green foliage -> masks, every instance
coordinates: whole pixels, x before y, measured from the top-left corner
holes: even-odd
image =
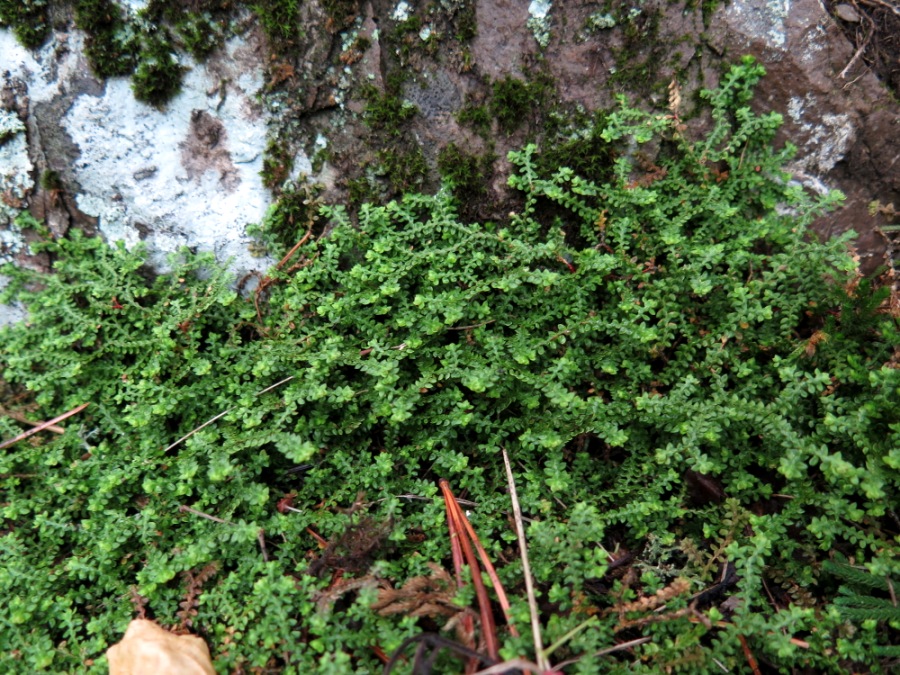
[[[263,167],[260,174],[266,187],[277,192],[281,190],[293,169],[294,157],[291,152],[289,144],[281,140],[271,139],[268,143],[264,154]]]
[[[455,116],[457,121],[461,124],[470,126],[480,135],[484,137],[489,133],[491,125],[491,118],[487,106],[483,105],[476,105],[468,103],[457,112]]]
[[[256,13],[269,41],[269,48],[274,54],[289,55],[292,48],[296,47],[302,34],[299,13],[299,0],[261,0],[251,4],[251,9]]]
[[[132,77],[132,88],[136,99],[158,107],[162,106],[180,92],[182,81],[186,68],[181,66],[176,55],[171,48],[171,37],[165,29],[160,29],[155,32],[144,36],[142,48],[139,55],[137,66]]]
[[[297,185],[291,182],[281,192],[278,200],[270,206],[260,225],[248,227],[248,234],[255,237],[265,252],[281,256],[297,243],[317,217],[318,205],[314,188],[306,184]]]
[[[39,291],[26,291],[32,275],[10,269],[10,289],[31,307],[29,325],[4,329],[0,377],[41,420],[90,401],[59,438],[35,437],[4,451],[0,590],[10,609],[0,617],[0,659],[6,670],[102,668],[101,652],[125,628],[136,592],[159,621],[174,624],[185,592],[178,575],[218,561],[221,570],[198,595],[196,625],[223,671],[282,668],[289,672],[359,672],[379,669],[372,646],[389,651],[423,628],[410,616],[380,617],[369,608],[374,592],[322,593],[335,566],[395,584],[428,573],[427,561],[451,566],[441,502],[399,499],[400,494],[434,498],[440,476],[477,505],[470,518],[492,557],[507,560],[513,543],[500,447],[511,454],[531,547],[548,642],[566,639],[553,658],[587,655],[578,672],[740,671],[747,668],[740,640],[773,669],[878,670],[891,649],[891,622],[865,622],[855,631],[840,592],[815,576],[832,549],[839,549],[880,579],[896,577],[897,532],[888,512],[900,489],[900,370],[890,367],[899,328],[858,281],[846,238],[822,244],[808,237],[803,225],[839,200],[834,195],[813,201],[780,170],[789,152],[770,149],[778,117],[753,114],[746,103],[761,69],[745,61],[708,94],[714,125],[707,140],[690,143],[669,117],[624,108],[609,115],[600,136],[615,149],[612,171],[583,176],[564,166],[545,172],[533,146],[511,155],[522,207],[502,224],[464,224],[450,190],[360,208],[356,227],[341,206],[322,208],[331,232],[303,249],[309,263],[291,273],[273,271],[259,308],[236,295],[209,258],[186,256],[172,274],[148,280],[140,255],[78,236],[46,246],[56,268]],[[391,536],[331,561],[307,534],[307,527],[336,542],[363,516],[348,508],[362,498],[369,523],[384,523]],[[763,579],[773,571],[816,594],[815,606],[770,602]],[[712,623],[691,622],[690,594],[709,588],[725,565],[735,573],[705,610]],[[500,568],[521,631],[528,616],[517,562]],[[719,483],[725,498],[698,500],[684,480],[689,470]],[[612,645],[624,631],[651,639],[627,655],[588,656]],[[635,558],[624,576],[605,573],[624,548]],[[528,640],[504,637],[505,656],[527,652]],[[225,410],[221,417],[172,449],[166,447]],[[661,151],[645,158],[634,148],[653,139]],[[18,425],[3,417],[0,438],[20,433]],[[665,612],[646,603],[666,596]],[[288,493],[294,512],[277,508]]]
[[[490,110],[498,122],[500,129],[508,135],[512,134],[530,117],[534,110],[540,109],[547,97],[548,83],[540,78],[525,81],[508,75],[501,80],[493,82]]]
[[[150,0],[140,13],[142,19],[157,25],[167,24],[172,27],[186,50],[198,60],[203,60],[215,49],[221,45],[228,32],[228,25],[231,3],[227,0],[199,0],[191,4],[191,9],[183,3],[166,0]]]
[[[363,116],[365,123],[371,128],[389,131],[392,135],[397,136],[402,132],[402,124],[416,115],[418,109],[415,105],[404,100],[391,91],[382,92],[372,85],[366,85],[362,90],[362,94],[366,101],[366,106]]]
[[[11,27],[17,39],[23,46],[33,49],[38,48],[46,38],[49,28],[47,17],[47,0],[0,0],[0,25]]]
[[[131,25],[126,23],[119,5],[109,0],[78,0],[75,4],[75,21],[77,26],[87,33],[85,52],[92,69],[97,76],[103,78],[126,75],[130,75],[136,67],[139,48],[137,33]]]
[[[482,197],[487,193],[495,156],[491,153],[476,155],[465,152],[456,143],[449,143],[439,152],[437,164],[438,169],[443,179],[451,185],[452,192],[463,210],[471,203]]]

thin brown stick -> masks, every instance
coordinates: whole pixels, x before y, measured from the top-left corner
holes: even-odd
[[[501,448],[503,458],[508,480],[508,484],[513,510],[517,536],[523,568],[523,573],[529,607],[536,660],[541,670],[547,670],[549,666],[544,652],[537,604],[528,556],[520,504],[518,500],[514,478],[508,454],[505,448]]]
[[[262,554],[263,560],[265,563],[269,563],[269,558],[266,546],[265,539],[265,533],[264,529],[260,528],[258,532],[258,539],[260,546]]]
[[[876,31],[874,21],[863,12],[862,14],[866,19],[870,25],[870,29],[868,34],[851,59],[841,72],[839,74],[839,78],[844,79],[852,67],[862,55],[867,47],[872,37]]]
[[[463,326],[453,327],[448,327],[444,330],[453,331],[459,331],[473,329],[479,327],[485,326],[495,322],[495,319],[492,319],[481,323]]]
[[[461,534],[458,528],[451,504],[453,500],[448,498],[442,487],[442,492],[444,497],[448,528],[450,537],[451,552],[457,588],[461,589],[465,586],[462,575],[463,565],[463,555],[460,542]],[[474,634],[474,623],[472,614],[467,612],[462,615],[461,622],[461,632],[465,640],[469,640]],[[475,671],[470,660],[467,664],[466,673]],[[463,646],[475,648],[474,641]]]
[[[755,658],[749,647],[749,645],[744,635],[738,634],[738,636],[742,649],[750,667],[753,675],[761,675],[761,671]]]
[[[900,17],[900,8],[894,5],[883,0],[858,0],[863,3],[863,4],[881,6],[889,10],[896,15]]]
[[[16,421],[29,426],[34,427],[41,425],[44,422],[34,422],[26,418],[24,414],[14,411],[8,410],[1,406],[0,407],[0,415],[4,415]],[[48,431],[59,434],[63,434],[65,430],[61,427],[55,425],[44,427]]]
[[[0,449],[8,447],[20,441],[30,437],[84,410],[90,403],[85,403],[55,418],[46,422],[42,422],[32,429],[22,433],[11,439],[0,443]]]
[[[308,241],[312,234],[312,225],[311,225],[300,241],[296,243],[288,253],[277,263],[276,268],[280,270],[290,259],[296,252],[296,251]]]
[[[198,516],[209,520],[217,523],[229,525],[233,525],[235,524],[217,517],[194,509],[185,505],[179,505],[179,511],[184,512],[188,512]]]
[[[479,557],[483,563],[497,595],[498,601],[504,614],[510,633],[517,638],[519,634],[512,620],[510,603],[494,567],[474,529],[464,512],[461,512],[461,519],[472,542],[474,544]]]
[[[536,673],[538,675],[544,675],[545,671],[541,670],[538,665],[523,659],[516,658],[496,664],[487,668],[476,672],[474,675],[502,675],[516,669],[526,672]]]
[[[593,658],[624,650],[652,641],[651,637],[642,637],[626,642],[621,643],[598,651],[592,654]],[[562,662],[554,666],[554,670],[560,670],[581,660],[583,657],[579,656]]]

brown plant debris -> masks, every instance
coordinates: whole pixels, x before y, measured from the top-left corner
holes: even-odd
[[[326,569],[335,570],[339,569],[352,573],[361,573],[366,571],[372,563],[372,553],[378,549],[390,533],[393,525],[391,520],[379,522],[367,517],[356,523],[351,523],[343,533],[335,539],[330,540],[320,556],[309,564],[308,574],[318,576]]]
[[[220,566],[217,561],[213,561],[200,569],[196,574],[189,570],[181,574],[186,586],[185,598],[179,605],[181,609],[177,612],[180,622],[177,632],[185,631],[192,626],[193,618],[197,616],[198,597],[203,587],[219,570]]]

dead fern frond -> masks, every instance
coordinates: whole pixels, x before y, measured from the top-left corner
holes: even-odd
[[[180,621],[178,631],[186,631],[192,626],[193,618],[197,616],[198,597],[203,587],[220,570],[220,565],[216,560],[202,567],[196,574],[189,570],[181,574],[186,586],[185,598],[179,605],[180,609],[176,614]]]

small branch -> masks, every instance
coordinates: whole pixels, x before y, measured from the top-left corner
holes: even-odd
[[[200,511],[194,509],[185,505],[179,505],[179,511],[184,512],[188,512],[198,516],[212,521],[220,524],[233,525],[235,524],[230,522]]]
[[[746,659],[753,675],[761,675],[761,671],[755,658],[749,647],[747,640],[743,635],[739,634],[738,635],[739,640]]]
[[[606,648],[593,653],[593,657],[603,656],[612,653],[632,648],[652,641],[651,637],[642,637]],[[555,666],[555,670],[561,670],[567,666],[579,662],[583,657],[580,656],[560,663]]]
[[[900,8],[882,0],[860,0],[863,4],[880,6],[886,8],[899,17],[900,17]]]
[[[265,563],[269,563],[269,557],[266,546],[265,539],[265,531],[261,528],[258,532],[258,539],[260,546],[262,554],[263,560]]]
[[[21,413],[14,411],[7,410],[0,405],[0,414],[5,415],[14,420],[23,424],[33,427],[43,424],[43,422],[33,422],[27,418]],[[61,427],[55,425],[44,427],[48,431],[59,434],[63,434],[65,430]]]
[[[544,675],[546,671],[542,670],[537,664],[519,658],[505,661],[474,673],[474,675],[504,675],[517,669],[526,672],[534,673],[538,675]]]
[[[276,269],[280,270],[285,265],[301,246],[302,246],[308,241],[312,234],[312,224],[301,239],[276,265]]]
[[[863,54],[875,32],[874,22],[863,11],[862,15],[865,16],[870,25],[870,29],[868,34],[851,59],[845,67],[839,74],[839,79],[844,79],[849,71],[855,63]]]
[[[57,423],[62,421],[84,410],[90,403],[85,403],[49,421],[40,423],[34,428],[20,434],[14,438],[0,443],[0,449],[8,447],[20,441],[30,437],[46,429],[48,429]]]
[[[381,498],[368,503],[368,505],[378,504],[393,498],[415,500],[432,502],[435,497],[427,497],[411,494],[401,494],[398,495]],[[473,501],[457,498],[456,499],[457,504],[474,508],[478,507],[478,503]]]

